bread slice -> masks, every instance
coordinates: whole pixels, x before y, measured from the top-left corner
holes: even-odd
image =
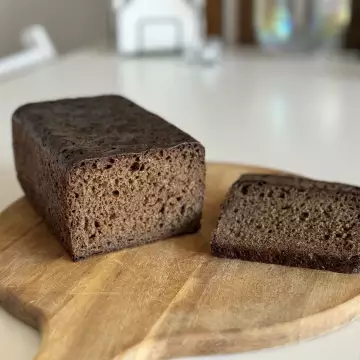
[[[211,245],[212,254],[219,257],[236,258],[244,260],[333,271],[345,273],[358,273],[360,269],[360,188],[347,185],[317,181],[293,176],[259,175],[248,174],[241,177],[233,184],[222,207],[217,226],[212,236]]]
[[[199,229],[203,203],[205,174],[204,148],[198,141],[174,126],[130,101],[119,96],[101,96],[92,98],[81,98],[29,104],[21,107],[13,114],[13,139],[16,169],[20,183],[29,200],[46,221],[50,229],[62,243],[75,261],[97,253],[102,253],[143,244],[181,234],[194,232]]]

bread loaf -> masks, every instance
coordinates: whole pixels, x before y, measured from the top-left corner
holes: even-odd
[[[82,259],[96,253],[102,253],[143,244],[181,234],[194,232],[199,229],[203,203],[205,167],[204,162],[204,148],[198,141],[164,120],[120,96],[99,96],[101,97],[71,99],[29,104],[21,107],[13,114],[13,142],[16,168],[19,181],[29,200],[43,217],[51,230],[61,242],[74,260]]]

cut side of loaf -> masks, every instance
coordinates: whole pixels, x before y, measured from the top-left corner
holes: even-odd
[[[247,174],[241,177],[233,184],[222,206],[217,226],[212,235],[211,246],[212,254],[216,256],[283,265],[317,269],[346,273],[360,273],[360,189],[354,186],[318,181],[292,176]]]
[[[148,243],[199,230],[204,196],[205,167],[203,146],[189,135],[157,116],[121,96],[101,96],[90,98],[81,98],[29,104],[21,107],[13,114],[13,139],[16,169],[19,181],[29,200],[46,221],[50,230],[55,234],[74,260],[83,259],[93,254],[107,252]]]

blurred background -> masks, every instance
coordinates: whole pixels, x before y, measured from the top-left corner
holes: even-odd
[[[207,64],[219,61],[224,47],[257,47],[270,53],[302,52],[307,53],[349,50],[356,51],[360,48],[360,2],[348,0],[150,0],[61,0],[0,0],[0,75],[12,73],[21,69],[88,46],[105,46],[125,55],[137,56],[152,55],[185,54],[187,58]]]
[[[64,0],[60,1],[52,0],[0,0],[0,57],[12,54],[22,49],[22,45],[20,42],[20,35],[23,30],[34,24],[42,24],[48,31],[56,46],[60,53],[65,53],[74,49],[88,45],[100,40],[106,39],[108,27],[107,18],[110,7],[109,1],[103,0]]]

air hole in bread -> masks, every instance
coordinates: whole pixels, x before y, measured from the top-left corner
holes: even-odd
[[[241,191],[243,195],[247,195],[248,194],[248,190],[250,186],[248,185],[244,185],[241,190]]]
[[[138,171],[140,168],[140,163],[137,161],[136,161],[131,165],[130,170],[133,171]]]
[[[183,204],[180,210],[181,215],[184,215],[186,208],[185,204],[184,206]]]

